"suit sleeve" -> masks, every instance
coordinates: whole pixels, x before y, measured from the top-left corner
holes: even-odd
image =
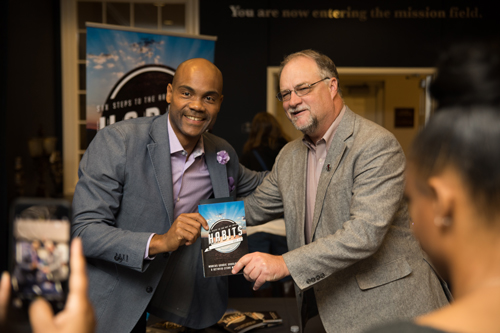
[[[381,247],[386,234],[397,214],[402,212],[401,208],[404,186],[404,175],[405,159],[404,154],[397,140],[391,134],[380,136],[373,135],[372,140],[365,140],[353,151],[358,150],[352,166],[352,190],[346,189],[351,195],[349,206],[349,219],[333,233],[324,237],[316,239],[311,243],[284,254],[283,258],[294,280],[300,289],[307,289],[323,279],[373,255]],[[328,189],[323,206],[330,205],[336,207],[340,198],[331,199],[332,192],[340,189]],[[334,223],[328,219],[334,217],[322,216],[320,223]]]
[[[245,213],[248,225],[255,225],[265,223],[283,216],[283,202],[278,184],[278,168],[276,167],[279,163],[280,155],[277,156],[275,166],[263,180],[261,185],[249,196],[244,199],[245,203]]]
[[[238,182],[237,197],[245,197],[251,194],[262,182],[268,173],[267,171],[261,172],[254,171],[244,167],[240,162],[239,166],[238,177]]]
[[[78,173],[79,181],[76,187],[73,202],[72,237],[81,237],[83,244],[85,256],[89,258],[94,258],[120,264],[137,271],[144,271],[150,263],[144,260],[147,241],[151,233],[141,232],[135,232],[120,228],[117,224],[117,217],[120,211],[120,206],[126,180],[127,150],[125,136],[115,127],[108,127],[99,131],[88,148],[81,161]]]

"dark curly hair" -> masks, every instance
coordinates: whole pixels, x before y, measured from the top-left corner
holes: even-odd
[[[437,75],[430,88],[431,96],[438,102],[438,109],[452,106],[481,105],[487,105],[500,106],[500,40],[489,40],[487,41],[464,41],[460,43],[454,44],[441,54],[437,64]]]
[[[500,109],[486,106],[473,106],[471,107],[457,107],[444,109],[434,115],[430,120],[428,124],[415,138],[409,158],[409,162],[415,167],[417,177],[424,180],[440,173],[449,166],[458,172],[469,193],[470,197],[478,212],[483,213],[489,218],[500,215]]]

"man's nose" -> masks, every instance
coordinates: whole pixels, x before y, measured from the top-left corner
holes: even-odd
[[[189,105],[190,109],[201,112],[205,111],[204,105],[200,99],[195,99],[197,100],[193,100]]]
[[[294,107],[299,104],[300,104],[302,100],[301,97],[298,96],[295,91],[293,91],[290,93],[290,97],[289,104],[290,106]]]

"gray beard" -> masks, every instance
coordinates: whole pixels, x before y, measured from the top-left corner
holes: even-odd
[[[297,126],[296,122],[294,121],[292,121],[292,123],[296,129],[302,132],[303,134],[308,135],[315,132],[319,124],[317,118],[311,115],[310,114],[309,120],[310,120],[308,124],[301,126]]]

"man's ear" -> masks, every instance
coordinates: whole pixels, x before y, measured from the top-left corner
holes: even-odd
[[[439,218],[448,218],[452,219],[453,217],[456,199],[455,196],[455,192],[445,179],[441,177],[435,176],[428,179],[428,185],[433,193],[434,195],[433,203],[435,216]]]
[[[220,98],[220,104],[222,104],[224,97],[224,95],[221,95]]]
[[[331,78],[328,86],[333,99],[338,92],[338,80],[335,78]]]
[[[167,92],[166,99],[167,103],[169,103],[170,104],[172,100],[173,90],[173,88],[171,84],[169,83],[167,87]]]

